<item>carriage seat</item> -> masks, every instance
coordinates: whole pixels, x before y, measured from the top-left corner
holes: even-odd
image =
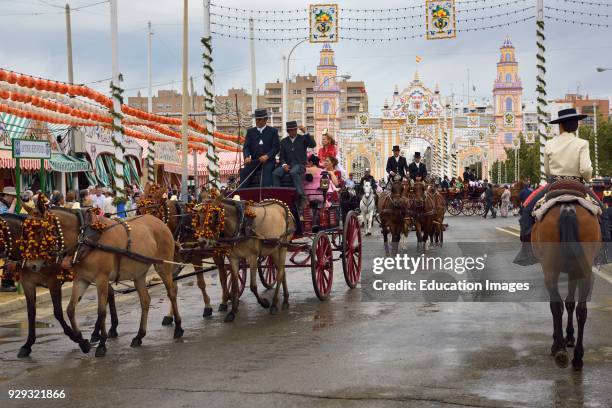
[[[247,183],[246,183],[241,187],[244,188],[255,187],[259,187],[262,173],[262,168],[258,168],[251,176]],[[285,174],[281,180],[281,187],[293,187],[293,184],[289,175]]]
[[[588,195],[588,190],[586,186],[581,182],[577,180],[569,179],[554,181],[550,186],[547,193],[546,192],[545,200],[548,201],[560,196],[565,195],[569,195],[584,198]]]

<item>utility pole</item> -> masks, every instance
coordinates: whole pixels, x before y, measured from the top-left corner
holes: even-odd
[[[153,33],[151,27],[151,23],[149,20],[148,24],[147,45],[147,56],[148,78],[148,112],[153,113],[152,90],[152,37]]]
[[[254,31],[254,21],[251,17],[249,20],[250,40],[250,46],[251,68],[251,106],[253,114],[257,107],[256,70],[255,50]],[[253,116],[252,121],[252,126],[255,127],[255,119]]]
[[[286,134],[285,126],[288,119],[287,113],[288,109],[288,81],[287,62],[286,64],[287,59],[284,55],[282,60],[283,66],[283,82],[282,95],[282,99],[281,132],[280,139],[284,138]]]
[[[71,21],[70,7],[69,4],[66,4],[65,9],[66,25],[67,47],[67,61],[68,81],[69,85],[74,83],[73,62],[72,44]],[[62,172],[60,175],[60,190],[62,194],[66,195],[66,174]],[[72,190],[79,190],[78,181],[78,176],[76,172],[72,176]],[[74,136],[74,130],[72,128],[70,131],[73,138]]]
[[[537,48],[536,61],[537,72],[536,81],[536,89],[538,93],[537,100],[537,113],[538,123],[539,145],[540,167],[540,183],[543,184],[546,180],[544,165],[544,148],[547,141],[546,128],[546,120],[545,111],[547,103],[546,98],[546,88],[545,75],[546,71],[545,64],[545,54],[544,39],[545,41],[544,29],[545,25],[544,20],[544,0],[536,0],[536,44]]]
[[[194,147],[193,152],[193,158],[194,180],[194,195],[197,200],[199,194],[198,159],[198,152]],[[191,112],[196,112],[195,99],[196,95],[195,94],[194,82],[193,81],[193,75],[190,78],[191,102]]]
[[[593,118],[594,140],[594,145],[595,177],[599,177],[599,171],[598,148],[598,142],[597,119],[597,103],[593,103]]]
[[[182,104],[181,102],[182,113],[181,140],[182,138],[181,155],[182,162],[181,183],[181,197],[184,201],[187,197],[188,171],[188,88],[187,81],[188,83],[188,0],[184,0],[183,3],[184,10],[183,15],[183,28],[182,73]]]

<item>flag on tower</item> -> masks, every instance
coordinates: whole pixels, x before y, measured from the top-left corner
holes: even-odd
[[[420,63],[422,59],[420,56],[416,56],[415,61],[416,59],[416,63]]]

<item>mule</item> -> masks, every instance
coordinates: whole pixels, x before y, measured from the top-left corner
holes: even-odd
[[[571,362],[574,370],[582,370],[584,350],[583,343],[584,330],[587,317],[587,302],[593,284],[592,267],[601,245],[601,232],[597,216],[581,206],[573,203],[564,203],[553,206],[533,227],[531,235],[531,244],[536,257],[542,265],[545,285],[550,299],[550,308],[553,319],[553,343],[551,347],[551,354],[559,367],[563,368],[568,365],[567,347],[574,347],[574,354]],[[559,293],[558,282],[561,271],[567,273],[569,278],[568,293],[564,303]],[[563,334],[563,317],[564,304],[568,314],[565,338]],[[573,314],[575,310],[578,327],[577,339],[574,337]],[[578,302],[576,306],[575,290],[578,289]]]
[[[231,294],[226,284],[227,280],[226,270],[222,265],[218,265],[223,294],[221,303],[222,309],[227,310],[227,302],[231,296],[232,307],[224,319],[225,322],[231,322],[235,320],[239,304],[239,293],[238,272],[241,259],[245,259],[250,268],[250,288],[260,305],[265,308],[269,308],[271,314],[277,314],[280,286],[283,286],[283,310],[289,307],[289,296],[285,272],[285,265],[287,250],[287,245],[291,240],[296,229],[296,223],[291,212],[285,203],[275,200],[265,200],[249,206],[247,218],[251,218],[250,225],[245,226],[239,214],[239,209],[234,201],[217,197],[206,201],[200,205],[212,208],[216,206],[222,208],[223,223],[218,215],[211,217],[205,212],[198,215],[204,219],[211,219],[210,226],[213,230],[217,228],[219,235],[210,239],[201,239],[202,248],[213,249],[219,246],[221,234],[230,244],[227,253],[230,262],[231,284]],[[270,256],[276,268],[277,274],[277,282],[271,303],[258,293],[257,280],[258,258]],[[221,257],[217,256],[214,262],[219,262]]]
[[[443,238],[445,226],[444,225],[444,217],[446,210],[446,201],[445,199],[435,186],[430,185],[427,190],[427,196],[431,197],[434,205],[432,218],[431,229],[429,234],[430,244],[442,246],[443,244]]]
[[[90,351],[91,344],[83,338],[76,319],[76,308],[78,301],[90,284],[96,284],[98,300],[98,316],[95,327],[100,330],[100,341],[96,349],[96,358],[106,355],[106,342],[108,335],[106,328],[106,306],[110,281],[119,281],[132,280],[139,296],[141,307],[141,318],[137,335],[132,339],[131,346],[136,347],[141,345],[146,332],[150,298],[146,286],[146,276],[151,265],[154,265],[156,271],[164,284],[173,309],[175,325],[174,338],[181,338],[183,333],[177,302],[177,288],[172,276],[172,265],[163,261],[174,259],[174,240],[168,227],[159,219],[151,215],[138,216],[121,221],[98,217],[93,222],[83,225],[80,217],[69,210],[59,209],[47,209],[39,198],[38,208],[43,216],[48,211],[57,218],[62,232],[61,236],[66,250],[62,265],[66,267],[72,264],[74,271],[74,277],[71,297],[67,309],[72,329],[82,351],[86,353]],[[32,260],[25,264],[34,270],[40,270],[44,263],[40,260]]]

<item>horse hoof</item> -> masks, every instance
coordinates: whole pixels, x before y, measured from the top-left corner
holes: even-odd
[[[278,314],[278,307],[276,305],[272,305],[270,308],[270,313],[271,315],[275,315]]]
[[[130,347],[134,348],[138,347],[142,345],[142,339],[138,337],[134,337],[130,345]]]
[[[112,328],[111,328],[108,333],[108,338],[116,338],[118,337],[118,333],[116,329]]]
[[[260,302],[260,305],[264,308],[266,309],[270,307],[270,303],[267,299],[263,298],[262,298]]]
[[[559,368],[565,368],[568,366],[569,362],[569,358],[568,354],[566,350],[560,350],[556,352],[554,357],[555,361],[555,362]]]
[[[203,317],[206,318],[212,316],[213,311],[212,308],[213,307],[205,307],[203,313]]]
[[[182,328],[182,327],[179,326],[175,328],[174,335],[174,339],[177,339],[183,337],[184,331]]]
[[[17,357],[20,358],[24,358],[29,356],[31,352],[31,348],[23,346],[22,346],[19,351]]]
[[[162,326],[169,326],[173,324],[173,317],[171,316],[164,316],[164,317],[162,321]]]
[[[104,357],[106,354],[106,346],[102,345],[96,348],[95,357]]]
[[[91,346],[90,342],[86,340],[83,340],[79,342],[79,346],[82,352],[86,354],[91,350]]]
[[[220,304],[218,310],[220,312],[225,312],[229,309],[228,308],[227,304]]]
[[[97,333],[92,333],[90,340],[90,343],[98,343],[100,340],[100,335]]]
[[[224,320],[225,323],[230,323],[234,321],[235,319],[235,313],[233,312],[231,312],[227,314]]]
[[[283,302],[282,306],[282,310],[286,310],[289,309],[289,302]]]
[[[572,335],[572,337],[566,337],[566,347],[574,347],[575,345],[575,339]]]
[[[581,360],[576,360],[574,357],[571,362],[572,362],[572,366],[574,371],[581,371],[583,367],[583,361]]]

